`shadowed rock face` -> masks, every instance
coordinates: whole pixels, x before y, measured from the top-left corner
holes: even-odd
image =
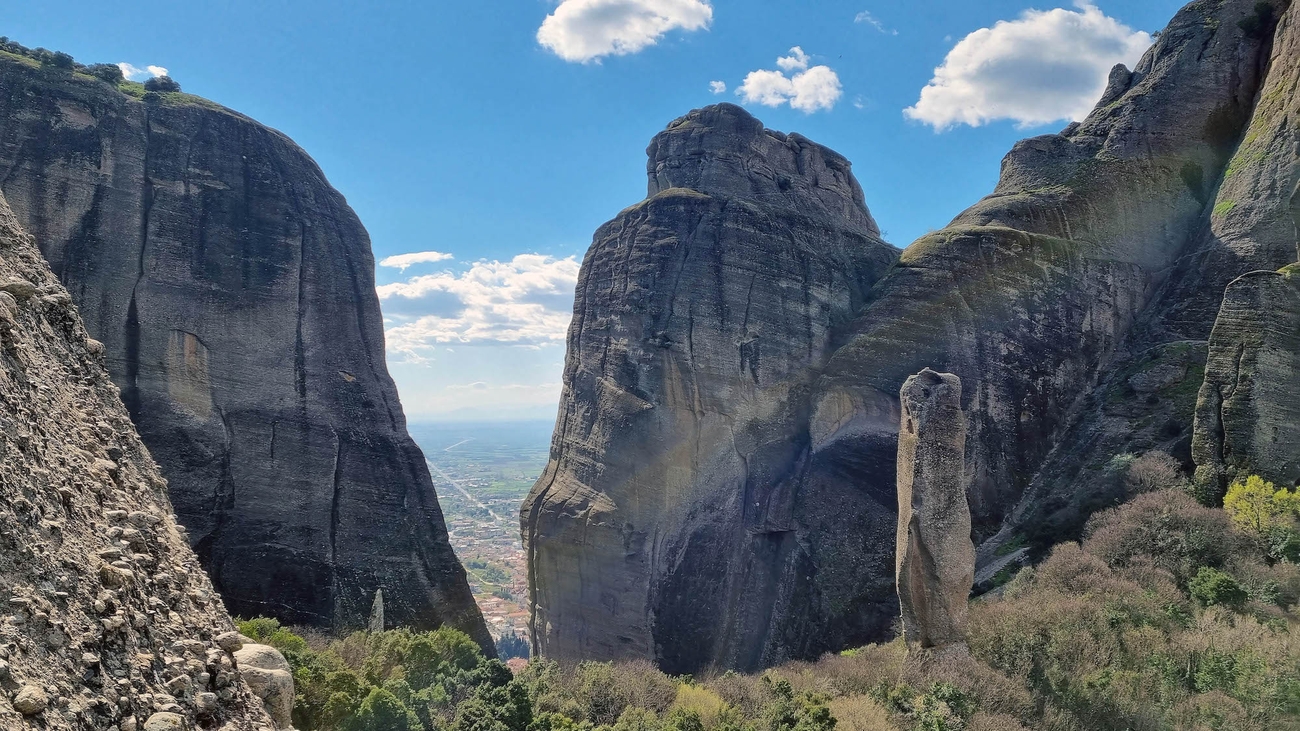
[[[968,598],[974,581],[975,551],[970,539],[971,517],[965,489],[965,463],[966,419],[961,407],[962,395],[961,381],[955,376],[927,369],[907,380],[900,393],[902,411],[898,455],[898,504],[896,574],[905,638],[910,647],[937,648],[966,642]]]
[[[1228,289],[1210,340],[1205,380],[1199,396],[1193,454],[1197,463],[1197,483],[1207,495],[1222,496],[1233,481],[1257,474],[1283,488],[1300,485],[1300,347],[1300,266],[1284,273],[1256,272],[1239,278]]]
[[[658,342],[670,351],[683,341],[653,319],[699,309],[676,304],[694,276],[672,277],[664,264],[631,278],[639,241],[662,257],[684,232],[710,231],[668,207],[744,194],[768,202],[784,189],[824,221],[861,225],[817,184],[782,183],[773,161],[802,158],[732,141],[752,124],[717,120],[718,138],[684,118],[651,146],[651,198],[601,230],[584,266],[551,465],[525,511],[538,649],[558,656],[653,657],[670,669],[689,672],[705,666],[751,667],[878,638],[891,614],[900,390],[906,378],[928,366],[960,377],[967,420],[966,461],[974,533],[985,560],[1016,533],[1051,543],[1074,534],[1093,510],[1114,503],[1097,476],[1114,454],[1165,449],[1191,462],[1192,417],[1212,327],[1227,283],[1251,270],[1295,261],[1294,123],[1297,6],[1275,4],[1277,23],[1244,23],[1258,12],[1254,0],[1194,1],[1180,12],[1134,71],[1113,70],[1105,99],[1085,121],[1014,146],[993,194],[905,251],[848,323],[832,322],[832,354],[811,378],[736,420],[736,381],[694,375],[735,371],[702,367],[698,353],[729,352],[746,338],[690,320],[688,365],[672,368],[641,343]],[[757,301],[742,309],[751,319],[791,309]],[[804,272],[768,257],[773,280]],[[749,596],[763,593],[776,599],[757,612]],[[725,415],[711,433],[700,428],[714,414]],[[676,192],[671,186],[696,184],[712,189]]]
[[[1300,358],[1300,267],[1293,265],[1273,271],[1300,258],[1300,137],[1295,128],[1300,110],[1300,7],[1293,4],[1279,24],[1269,75],[1251,125],[1230,166],[1233,172],[1221,186],[1199,264],[1220,277],[1246,266],[1262,270],[1238,278],[1228,287],[1210,339],[1204,384],[1199,395],[1192,449],[1198,486],[1205,495],[1223,495],[1231,482],[1256,473],[1284,488],[1300,484]]]
[[[70,299],[0,194],[0,594],[6,598],[1,729],[39,728],[54,731],[143,727],[162,710],[174,716],[180,728],[224,728],[247,731],[269,725],[269,720],[217,638],[233,633],[233,625],[172,514],[162,476],[135,431],[103,363],[103,345],[89,337]],[[173,657],[183,654],[191,665],[178,681]],[[131,678],[124,688],[118,678]]]
[[[722,105],[693,112],[673,123],[649,145],[649,197],[599,230],[583,264],[568,345],[564,394],[549,465],[522,508],[523,530],[529,562],[535,643],[544,655],[565,659],[652,658],[674,672],[691,672],[714,666],[749,668],[822,651],[842,640],[868,636],[889,621],[885,607],[830,627],[828,601],[807,584],[821,543],[838,540],[809,513],[827,509],[826,503],[807,504],[794,490],[807,446],[808,391],[831,349],[833,331],[858,313],[872,284],[896,257],[896,250],[882,242],[845,159],[799,136],[771,132],[738,106]],[[848,490],[838,507],[890,503],[893,497]],[[893,519],[874,524],[872,538],[888,544]]]
[[[421,627],[451,623],[490,647],[490,639],[450,545],[426,463],[407,433],[399,399],[385,366],[383,333],[367,233],[309,156],[284,136],[233,112],[190,97],[142,104],[97,79],[0,60],[0,186],[83,312],[89,331],[106,345],[108,367],[144,440],[170,480],[172,500],[214,582],[233,612],[325,627],[365,627],[374,592],[383,587],[390,621]]]

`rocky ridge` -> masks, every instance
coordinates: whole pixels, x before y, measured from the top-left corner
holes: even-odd
[[[152,94],[141,100],[94,76],[0,53],[0,187],[79,308],[90,332],[104,343],[106,363],[145,442],[169,480],[172,500],[200,558],[232,612],[339,630],[365,627],[374,595],[382,587],[390,622],[424,629],[449,624],[470,634],[491,654],[491,639],[451,547],[427,465],[411,438],[384,358],[384,338],[368,234],[310,157],[283,135],[211,102],[180,93]]]
[[[1297,259],[1296,91],[1300,5],[1198,0],[1182,9],[1135,69],[1115,68],[1104,98],[1087,119],[1058,133],[1022,141],[1006,157],[997,189],[942,230],[916,241],[871,289],[852,291],[849,319],[832,319],[828,352],[767,414],[757,409],[735,422],[740,438],[695,438],[686,424],[745,399],[733,391],[744,361],[704,370],[696,360],[677,370],[715,375],[712,380],[646,377],[651,350],[633,348],[647,314],[697,312],[678,292],[699,279],[639,278],[630,306],[615,306],[626,269],[602,262],[626,253],[618,234],[640,231],[629,213],[650,210],[650,224],[672,219],[649,200],[602,229],[584,263],[552,463],[524,510],[537,648],[551,656],[648,657],[671,671],[755,667],[880,639],[891,616],[900,386],[923,367],[953,373],[963,382],[962,406],[968,415],[965,469],[981,565],[990,564],[1014,541],[1050,544],[1077,534],[1090,513],[1121,498],[1105,468],[1114,455],[1163,449],[1191,465],[1197,393],[1202,391],[1197,460],[1240,439],[1214,427],[1220,407],[1205,403],[1202,381],[1227,378],[1231,357],[1253,325],[1232,327],[1231,307],[1218,315],[1226,286],[1255,269],[1274,271]],[[716,134],[690,121],[727,115],[711,107],[676,122],[651,147],[651,193],[667,197],[676,174],[688,186],[770,201],[788,189],[823,227],[861,223],[862,217],[768,161],[793,158],[765,149],[755,162],[736,150],[733,122]],[[1238,397],[1296,391],[1289,341],[1264,339],[1257,388]],[[1277,273],[1250,277],[1271,294],[1229,296],[1247,307],[1238,322],[1268,322],[1269,332],[1289,332],[1288,308],[1260,306],[1291,280]],[[697,317],[688,319],[691,353],[723,352],[745,339]],[[1279,434],[1253,433],[1258,445],[1283,434],[1291,416],[1268,395],[1236,429],[1279,426]],[[630,262],[676,251],[668,236],[645,235]],[[803,271],[767,256],[776,281]],[[790,309],[770,305],[743,308],[749,318]],[[818,182],[825,177],[796,156],[794,168]],[[556,572],[561,559],[582,569],[566,579]],[[764,238],[757,226],[736,248]],[[675,425],[642,432],[643,423]]]
[[[249,690],[223,643],[234,635],[232,623],[172,513],[165,482],[136,433],[104,366],[104,346],[88,336],[70,298],[0,195],[0,728],[158,730],[196,727],[237,731],[272,728],[259,700]]]

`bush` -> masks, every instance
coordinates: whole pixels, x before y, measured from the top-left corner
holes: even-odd
[[[144,83],[145,91],[162,93],[169,92],[181,92],[181,86],[169,76],[164,75],[155,77],[148,80]]]
[[[1175,491],[1142,494],[1126,505],[1097,514],[1088,522],[1084,550],[1116,568],[1128,566],[1139,556],[1145,557],[1158,567],[1169,572],[1183,585],[1201,567],[1221,568],[1229,556],[1241,548],[1241,541],[1234,536],[1229,518],[1223,511],[1202,506],[1189,496]]]
[[[391,693],[385,689],[373,688],[362,703],[354,718],[347,723],[346,728],[350,731],[421,731],[422,726],[418,718]]]
[[[1124,484],[1126,495],[1131,498],[1143,494],[1168,490],[1188,491],[1191,485],[1177,460],[1165,452],[1156,451],[1147,453],[1130,462],[1124,475]]]
[[[1201,569],[1189,583],[1189,589],[1192,597],[1206,606],[1220,605],[1239,609],[1249,598],[1248,593],[1231,575],[1215,569],[1206,567]]]
[[[125,78],[120,68],[115,64],[94,64],[89,66],[85,70],[86,73],[113,84],[117,84],[123,81]]]

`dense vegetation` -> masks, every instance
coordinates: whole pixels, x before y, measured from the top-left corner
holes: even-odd
[[[243,632],[282,649],[295,669],[298,694],[295,720],[302,731],[835,731],[1202,730],[1300,729],[1300,647],[1295,629],[1300,577],[1296,551],[1300,496],[1253,477],[1231,488],[1222,510],[1197,503],[1173,460],[1162,454],[1122,460],[1128,503],[1093,516],[1084,542],[1060,544],[1036,567],[1023,570],[1001,590],[972,604],[970,651],[909,658],[901,641],[853,650],[812,663],[791,663],[756,676],[729,673],[706,679],[670,678],[645,663],[582,663],[569,668],[537,660],[515,675],[456,631],[359,633],[342,640],[304,640],[268,619],[242,623]]]

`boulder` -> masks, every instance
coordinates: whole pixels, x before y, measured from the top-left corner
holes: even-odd
[[[292,728],[292,714],[295,690],[291,667],[279,651],[267,645],[248,643],[233,654],[241,676],[256,696],[262,700],[268,713],[278,729],[284,730]]]

